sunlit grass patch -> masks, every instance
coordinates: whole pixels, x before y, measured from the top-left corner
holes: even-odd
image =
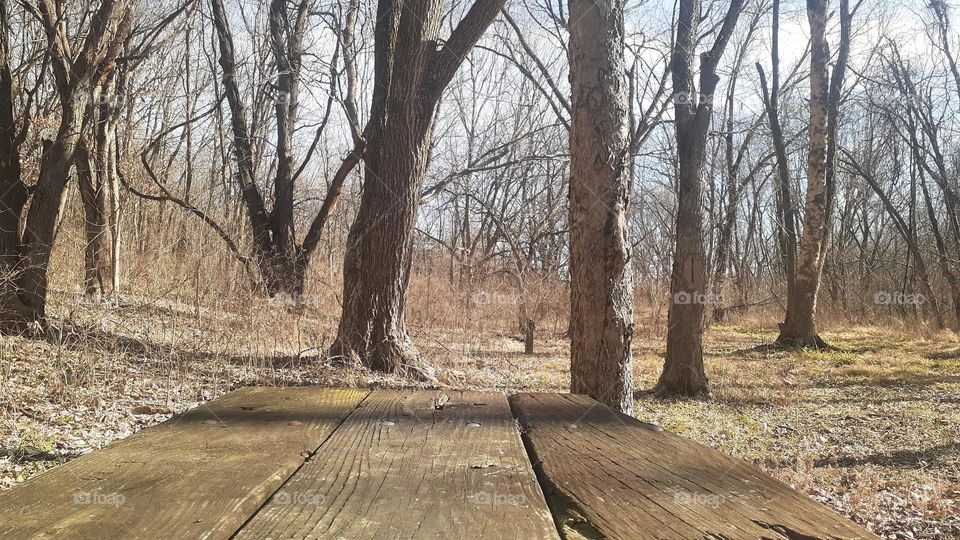
[[[836,376],[848,379],[865,380],[871,384],[881,385],[904,384],[912,384],[916,385],[932,383],[938,381],[938,375],[929,373],[929,370],[913,366],[904,366],[892,367],[880,365],[858,365],[839,369],[835,372]]]

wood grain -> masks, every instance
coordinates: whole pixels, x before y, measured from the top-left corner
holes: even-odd
[[[97,451],[58,467],[0,495],[0,538],[226,538],[236,531],[367,396],[367,390],[303,388],[244,388]]]
[[[462,533],[466,538],[558,538],[557,532],[522,445],[506,399],[502,394],[465,392],[446,394],[435,391],[375,391],[239,533],[238,538],[448,538]]]
[[[637,539],[686,538],[768,539],[879,538],[822,505],[796,492],[752,465],[615,411],[585,396],[565,394],[517,394],[509,399],[514,413],[520,421],[523,438],[558,526],[567,538],[614,538]]]

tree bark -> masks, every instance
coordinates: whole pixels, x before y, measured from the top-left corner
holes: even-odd
[[[477,0],[440,49],[436,50],[443,13],[442,3],[437,0],[379,0],[374,44],[374,92],[369,123],[365,131],[367,142],[364,164],[364,187],[357,215],[348,235],[344,264],[343,309],[335,342],[330,351],[331,356],[357,361],[375,370],[400,373],[417,378],[433,379],[434,371],[423,363],[408,334],[405,319],[405,293],[410,271],[414,225],[431,150],[434,115],[442,93],[461,63],[504,4],[504,0]]]
[[[671,63],[674,92],[675,123],[678,161],[677,208],[675,231],[675,254],[672,268],[666,354],[663,371],[654,390],[656,394],[693,396],[709,392],[703,363],[702,338],[706,297],[706,273],[703,237],[703,193],[701,176],[704,168],[706,139],[713,108],[713,97],[719,78],[716,74],[717,65],[735,27],[743,6],[743,0],[732,0],[713,48],[701,55],[699,94],[695,84],[693,67],[700,15],[700,3],[695,0],[680,0],[676,37]]]
[[[627,86],[624,53],[623,0],[571,0],[569,53],[572,114],[570,132],[570,195],[571,392],[588,395],[626,414],[633,414],[632,356],[633,316],[633,281],[627,225],[630,167]]]
[[[90,20],[87,35],[80,50],[73,56],[65,48],[69,42],[65,16],[60,5],[49,0],[40,1],[38,10],[45,30],[50,51],[50,59],[62,108],[60,125],[54,140],[44,145],[38,180],[34,188],[18,248],[15,278],[4,282],[3,327],[19,329],[34,321],[46,324],[45,302],[47,289],[47,272],[68,175],[84,130],[88,107],[98,99],[100,78],[110,70],[131,27],[132,13],[122,1],[103,0]]]
[[[830,224],[834,193],[834,165],[837,148],[837,126],[840,96],[850,45],[850,25],[852,17],[847,0],[840,0],[841,37],[838,57],[831,77],[828,66],[830,55],[826,34],[827,17],[829,0],[807,0],[807,10],[811,31],[810,112],[808,157],[807,162],[807,189],[803,228],[794,286],[788,297],[785,321],[781,326],[777,342],[788,346],[824,348],[828,346],[818,335],[815,321],[818,292],[829,238]]]

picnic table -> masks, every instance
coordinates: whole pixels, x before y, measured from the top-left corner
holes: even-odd
[[[589,398],[570,394],[528,393],[509,397],[493,392],[252,387],[240,389],[33,478],[0,494],[0,538],[450,538],[507,538],[742,539],[879,538],[745,462],[617,412]]]

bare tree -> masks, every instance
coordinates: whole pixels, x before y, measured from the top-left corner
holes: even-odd
[[[298,111],[304,35],[311,8],[310,0],[300,0],[290,14],[286,0],[273,0],[269,7],[270,48],[278,70],[274,99],[275,104],[277,165],[274,180],[273,207],[269,210],[257,182],[257,156],[262,149],[255,148],[253,132],[266,126],[255,114],[252,123],[239,89],[233,37],[223,0],[211,0],[213,19],[220,50],[219,62],[223,73],[223,87],[231,112],[231,124],[236,162],[236,175],[252,233],[254,252],[263,287],[270,296],[285,293],[299,298],[303,291],[305,270],[317,245],[324,226],[340,198],[344,181],[361,159],[365,143],[360,132],[354,93],[355,75],[353,34],[359,0],[350,1],[343,27],[338,32],[338,48],[346,66],[347,88],[344,104],[354,141],[354,147],[343,160],[333,177],[321,210],[314,219],[302,243],[297,243],[294,219],[294,200],[295,182],[316,146],[326,122],[322,124],[303,164],[298,168],[294,164],[292,144]],[[337,78],[332,77],[330,91],[333,96]]]
[[[6,305],[3,311],[5,325],[16,328],[35,321],[46,322],[45,304],[47,287],[47,271],[69,171],[88,118],[87,109],[98,101],[101,80],[110,70],[132,25],[132,12],[123,1],[104,0],[90,18],[82,44],[78,51],[71,50],[71,40],[68,32],[66,6],[54,0],[42,0],[36,9],[30,8],[34,17],[40,22],[46,33],[50,62],[61,107],[61,118],[58,133],[44,146],[38,180],[33,189],[19,245],[13,276],[5,281],[4,287],[8,289],[3,295]],[[17,212],[18,201],[12,201],[3,206]]]
[[[709,391],[703,364],[702,339],[706,293],[706,273],[703,237],[703,206],[702,181],[707,135],[713,109],[713,96],[719,81],[716,69],[725,48],[734,30],[743,6],[743,0],[732,0],[726,13],[713,46],[700,57],[699,93],[694,78],[694,58],[698,37],[698,29],[701,18],[700,2],[696,0],[680,0],[676,35],[671,64],[674,93],[677,154],[678,158],[677,199],[675,252],[671,280],[667,338],[667,352],[663,370],[654,391],[659,394],[697,395]]]
[[[570,138],[571,163],[570,196],[571,392],[589,395],[628,415],[633,412],[633,395],[631,345],[633,330],[633,287],[627,224],[627,211],[631,172],[630,142],[624,45],[623,1],[618,0],[571,0],[570,5],[570,37],[569,52],[572,99]]]
[[[826,33],[829,0],[807,0],[807,12],[811,30],[809,146],[807,164],[807,188],[801,241],[799,250],[794,284],[788,295],[785,320],[781,327],[777,342],[785,345],[805,347],[826,347],[827,345],[818,335],[815,322],[817,299],[831,225],[830,216],[833,208],[835,193],[835,168],[840,101],[850,46],[852,17],[856,7],[851,12],[848,0],[840,0],[841,33],[838,55],[831,75],[829,70],[830,54]]]
[[[365,157],[364,186],[358,213],[350,230],[344,264],[343,308],[336,340],[330,355],[356,359],[374,369],[431,378],[433,371],[422,364],[408,334],[404,315],[406,290],[410,272],[413,231],[430,152],[435,113],[443,92],[464,59],[500,10],[506,0],[477,0],[443,43],[437,49],[444,10],[440,2],[433,0],[379,0],[375,33],[374,88],[369,123],[365,131],[367,145]]]

